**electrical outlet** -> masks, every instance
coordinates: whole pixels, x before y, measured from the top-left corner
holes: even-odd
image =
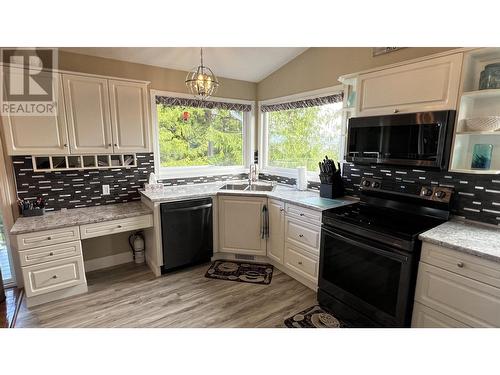
[[[102,195],[110,195],[110,189],[109,185],[102,185]]]

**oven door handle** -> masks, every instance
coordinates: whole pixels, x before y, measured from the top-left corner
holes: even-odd
[[[367,250],[398,261],[404,263],[408,262],[408,257],[395,252],[392,252],[381,249],[375,247],[361,242],[355,239],[352,239],[343,235],[333,232],[323,227],[322,229],[324,233],[340,240]]]

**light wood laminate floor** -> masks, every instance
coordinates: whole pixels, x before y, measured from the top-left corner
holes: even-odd
[[[89,293],[38,306],[28,309],[23,301],[16,322],[16,327],[204,327],[283,327],[284,319],[311,306],[316,304],[316,293],[275,268],[270,286],[205,278],[204,275],[210,264],[195,267],[156,278],[146,266],[128,264],[108,269],[91,272],[87,274]]]

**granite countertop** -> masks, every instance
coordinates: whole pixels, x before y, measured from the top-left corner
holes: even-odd
[[[442,224],[441,225],[423,233],[418,237],[423,241],[432,243],[486,259],[500,263],[500,228],[491,227],[486,225],[473,223],[461,220],[453,220]]]
[[[114,220],[143,215],[152,213],[151,209],[141,202],[131,202],[127,203],[123,203],[72,209],[61,211],[49,212],[42,216],[30,217],[22,217],[17,219],[9,234],[15,235],[32,232],[54,229],[73,226]]]
[[[166,187],[162,192],[152,192],[140,191],[143,196],[153,202],[166,202],[220,195],[260,196],[279,200],[319,211],[351,204],[357,202],[357,199],[350,197],[344,197],[340,199],[328,199],[319,197],[319,192],[311,191],[299,191],[294,188],[282,185],[276,185],[274,191],[253,191],[231,190],[220,190],[220,188],[227,183],[242,183],[238,181],[231,181],[229,182],[223,182]],[[256,184],[270,185],[261,182]]]

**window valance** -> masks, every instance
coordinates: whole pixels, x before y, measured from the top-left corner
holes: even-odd
[[[341,102],[343,99],[343,92],[341,92],[336,94],[314,98],[284,103],[274,104],[265,104],[261,105],[261,112],[267,112],[278,111],[310,107],[317,106],[334,103]]]
[[[249,104],[236,103],[213,101],[203,101],[196,99],[183,98],[162,96],[156,96],[156,104],[162,104],[166,106],[181,106],[202,108],[213,109],[222,109],[238,111],[249,112],[252,110],[252,106]]]

